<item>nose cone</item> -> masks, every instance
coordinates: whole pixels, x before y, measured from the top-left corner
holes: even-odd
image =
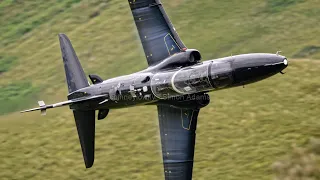
[[[249,54],[245,55],[235,56],[235,58],[233,62],[233,66],[235,83],[243,85],[261,80],[276,74],[280,72],[285,69],[288,65],[288,61],[286,57],[280,55],[272,54]]]

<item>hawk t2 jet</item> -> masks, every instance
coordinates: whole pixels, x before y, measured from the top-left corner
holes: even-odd
[[[92,84],[89,83],[70,41],[66,35],[59,33],[59,38],[69,94],[66,101],[54,104],[47,105],[42,101],[38,102],[40,107],[24,111],[22,112],[39,111],[44,115],[47,109],[65,106],[69,106],[73,112],[86,168],[92,167],[94,159],[96,110],[98,121],[106,118],[110,109],[123,108],[140,105],[157,105],[165,179],[168,180],[188,180],[192,179],[197,120],[200,109],[209,104],[210,100],[208,92],[212,91],[241,86],[264,79],[281,72],[288,66],[287,58],[278,54],[246,54],[205,61],[201,61],[201,55],[199,51],[194,49],[189,49],[184,45],[170,21],[164,9],[160,0],[128,0],[129,4],[140,38],[149,67],[139,72],[103,81],[98,75],[89,75]]]

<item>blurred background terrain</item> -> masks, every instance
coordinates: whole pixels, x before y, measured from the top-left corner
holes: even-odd
[[[47,116],[42,117],[37,113],[19,115],[18,111],[37,106],[37,100],[45,100],[47,104],[66,100],[67,89],[57,33],[66,33],[70,38],[86,73],[96,74],[106,79],[144,69],[147,65],[134,24],[128,3],[124,0],[51,0],[43,1],[21,0],[0,0],[0,179],[103,179],[114,180],[137,179],[163,179],[157,115],[156,107],[139,107],[111,111],[106,120],[97,122],[96,131],[96,160],[92,169],[85,169],[72,112],[66,108],[49,111]],[[320,28],[320,0],[195,0],[161,0],[180,36],[187,47],[201,50],[204,60],[245,53],[263,52],[272,53],[281,50],[283,55],[289,57],[289,66],[285,75],[277,75],[264,81],[241,88],[230,89],[211,93],[212,103],[201,111],[198,124],[194,171],[194,179],[253,180],[263,180],[307,177],[320,180],[319,140],[315,139],[320,137]]]

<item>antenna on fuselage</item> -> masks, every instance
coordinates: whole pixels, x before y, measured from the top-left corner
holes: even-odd
[[[281,55],[279,54],[283,51],[278,51],[277,50],[276,55]]]

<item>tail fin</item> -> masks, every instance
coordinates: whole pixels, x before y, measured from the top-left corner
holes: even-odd
[[[79,89],[89,86],[89,84],[85,74],[82,68],[78,58],[76,54],[68,37],[64,34],[59,34],[60,45],[63,59],[66,77],[69,93],[73,92]]]

